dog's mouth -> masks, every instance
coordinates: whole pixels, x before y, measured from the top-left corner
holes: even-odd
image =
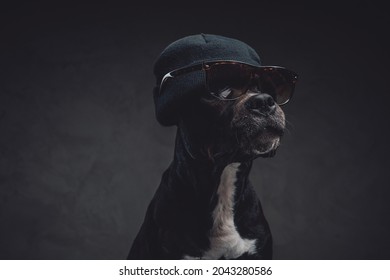
[[[281,138],[284,130],[280,127],[268,125],[259,131],[257,135],[252,140],[253,145],[252,146],[252,151],[251,151],[254,156],[261,156],[265,157],[272,156],[275,154],[277,148],[279,147]]]
[[[267,135],[280,137],[283,136],[284,132],[284,127],[281,126],[277,124],[269,124],[267,125],[259,131],[258,136],[261,136],[261,134],[267,134]]]
[[[236,131],[237,135],[236,139],[241,154],[248,156],[252,158],[261,157],[269,157],[274,156],[276,151],[280,144],[282,137],[284,133],[284,118],[280,119],[280,118],[271,117],[263,118],[254,117],[252,118],[248,118],[245,122],[241,122],[241,124]]]

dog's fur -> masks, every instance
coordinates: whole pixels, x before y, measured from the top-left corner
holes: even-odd
[[[177,132],[174,159],[163,175],[161,183],[147,210],[146,217],[129,253],[128,259],[270,259],[272,255],[272,241],[271,234],[260,203],[248,178],[254,158],[273,156],[278,146],[285,127],[284,113],[269,95],[253,90],[233,101],[220,100],[207,93],[188,101],[188,105],[182,108]]]

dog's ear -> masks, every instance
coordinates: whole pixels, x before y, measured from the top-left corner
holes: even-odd
[[[161,125],[166,126],[171,126],[176,124],[177,120],[177,110],[175,102],[173,102],[173,97],[171,94],[167,94],[163,96],[161,96],[160,89],[159,85],[155,85],[153,89],[153,95],[155,107],[155,112],[156,118]]]

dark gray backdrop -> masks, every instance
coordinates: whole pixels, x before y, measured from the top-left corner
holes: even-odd
[[[7,259],[124,259],[142,222],[147,205],[172,157],[175,129],[160,127],[155,119],[152,98],[153,77],[152,72],[153,61],[167,44],[184,36],[203,32],[224,35],[245,41],[258,51],[265,64],[286,66],[301,74],[295,97],[285,108],[289,130],[275,158],[255,160],[251,177],[261,199],[273,233],[275,259],[390,259],[388,104],[390,98],[387,38],[389,25],[382,7],[363,4],[343,7],[329,2],[308,6],[292,4],[286,5],[257,2],[213,8],[198,2],[196,7],[167,6],[163,7],[107,6],[96,4],[68,7],[36,4],[5,8],[1,10],[0,67],[0,257]]]

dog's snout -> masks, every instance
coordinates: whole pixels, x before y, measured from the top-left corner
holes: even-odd
[[[263,115],[270,115],[274,113],[276,109],[276,104],[273,98],[268,94],[264,93],[260,93],[251,97],[246,103],[246,108],[249,110],[254,111]]]

